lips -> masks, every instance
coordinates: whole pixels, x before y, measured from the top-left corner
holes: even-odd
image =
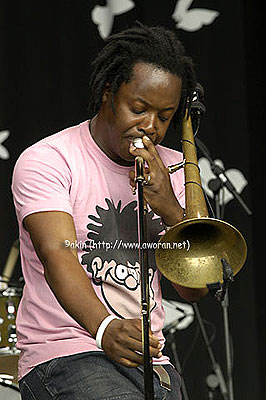
[[[124,137],[129,140],[132,141],[136,139],[142,139],[144,135],[138,136],[136,135],[132,136],[134,135],[127,136],[125,135]]]
[[[140,135],[142,136],[138,135],[134,136],[130,135],[131,136],[124,136],[124,138],[128,140],[130,142],[132,142],[137,139],[142,139],[144,135]],[[152,135],[153,136],[147,135],[151,141],[152,141],[154,145],[157,145],[158,144],[156,140],[157,137]]]

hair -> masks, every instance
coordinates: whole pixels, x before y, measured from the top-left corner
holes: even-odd
[[[106,40],[105,45],[96,58],[92,63],[92,72],[90,78],[90,91],[89,109],[92,114],[97,114],[101,106],[102,96],[108,82],[113,96],[116,94],[121,84],[125,82],[128,83],[133,76],[133,69],[137,62],[142,62],[153,65],[177,76],[182,79],[182,87],[180,103],[179,107],[174,117],[174,122],[179,124],[184,115],[186,105],[191,103],[192,96],[196,82],[195,74],[192,59],[185,54],[185,50],[182,44],[177,38],[175,33],[161,26],[155,27],[149,27],[137,22],[135,26],[112,35]]]

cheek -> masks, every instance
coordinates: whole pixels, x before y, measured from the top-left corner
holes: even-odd
[[[161,128],[159,132],[156,136],[156,141],[155,139],[154,145],[160,144],[162,142],[166,135],[167,131],[169,125],[166,127]],[[175,134],[175,132],[172,133]]]

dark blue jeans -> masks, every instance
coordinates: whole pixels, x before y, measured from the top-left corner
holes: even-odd
[[[22,400],[86,400],[139,400],[144,399],[144,383],[143,374],[141,370],[137,368],[128,368],[121,365],[110,360],[102,352],[87,352],[54,359],[37,366],[19,381],[22,398]],[[164,367],[170,376],[172,388],[170,391],[160,386],[159,378],[154,373],[154,398],[157,400],[181,400],[180,387],[180,376],[171,365]]]

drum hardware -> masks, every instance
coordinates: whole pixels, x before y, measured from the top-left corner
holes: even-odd
[[[16,348],[17,338],[15,321],[18,307],[22,292],[22,288],[8,287],[5,290],[1,291],[0,296],[0,354],[11,354],[13,355],[19,352]]]
[[[21,399],[20,392],[18,385],[14,383],[14,378],[12,375],[6,374],[0,374],[0,399],[2,400],[6,399],[7,400],[17,400]]]
[[[2,276],[0,276],[0,399],[17,400],[22,399],[19,393],[18,380],[18,360],[20,351],[16,347],[17,342],[16,325],[16,319],[17,311],[22,292],[22,287],[19,287],[21,282],[16,282],[10,281],[16,264],[19,253],[19,240],[17,239],[13,244],[11,248],[5,265],[3,269]]]
[[[16,239],[13,243],[11,248],[5,265],[3,269],[2,276],[6,281],[7,282],[9,282],[11,278],[17,261],[19,254],[19,239]]]
[[[10,345],[11,349],[15,347],[17,342],[16,325],[12,324],[11,323],[8,327],[8,342]]]
[[[0,374],[0,384],[4,386],[13,387],[14,387],[15,390],[19,391],[19,388],[13,384],[14,378],[14,376],[6,374]]]
[[[21,398],[19,392],[17,377],[18,371],[18,360],[20,351],[16,347],[17,340],[16,327],[15,323],[18,305],[21,297],[22,288],[6,287],[0,293],[0,399],[16,400]]]

